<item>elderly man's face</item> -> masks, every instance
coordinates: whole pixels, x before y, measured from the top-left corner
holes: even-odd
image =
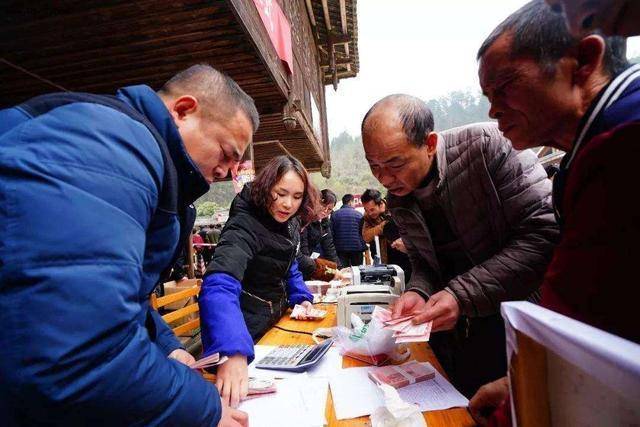
[[[432,164],[434,154],[429,154],[427,144],[418,147],[409,140],[404,131],[400,120],[394,112],[388,112],[388,109],[383,109],[372,114],[367,120],[376,122],[376,126],[363,135],[363,143],[366,157],[369,163],[372,173],[385,188],[392,194],[399,196],[404,196],[415,190],[426,176]]]
[[[489,115],[498,121],[500,129],[516,149],[525,149],[543,145],[558,146],[557,139],[574,134],[579,118],[577,109],[580,104],[579,94],[572,84],[571,72],[561,59],[555,67],[555,72],[550,75],[532,59],[524,58],[512,58],[510,54],[511,36],[506,32],[494,42],[481,58],[479,72],[480,84],[491,105]]]
[[[545,0],[549,5],[558,11],[563,10],[569,29],[575,37],[583,36],[596,29],[600,29],[607,36],[617,35],[627,37],[640,34],[640,24],[638,20],[640,12],[640,7],[637,0]]]

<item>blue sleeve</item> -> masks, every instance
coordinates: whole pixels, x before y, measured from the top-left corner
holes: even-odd
[[[241,284],[237,279],[226,273],[214,273],[207,276],[203,282],[199,298],[203,348],[206,355],[217,352],[222,355],[231,356],[237,354],[246,355],[249,363],[254,359],[254,351],[253,342],[246,326],[239,302],[241,289]]]
[[[298,263],[295,259],[289,270],[287,281],[287,292],[289,305],[292,306],[299,304],[305,301],[313,302],[313,296],[309,291],[298,268]]]
[[[43,424],[53,419],[61,425],[73,425],[84,419],[112,425],[153,425],[216,426],[221,416],[220,398],[215,387],[185,365],[170,359],[150,338],[143,324],[148,314],[142,289],[147,226],[157,203],[159,184],[162,180],[162,160],[157,145],[145,127],[106,107],[86,104],[71,104],[22,124],[0,136],[0,245],[0,324],[4,326],[0,339],[0,399],[10,399],[9,408],[31,419],[31,424]]]
[[[150,307],[149,308],[149,312],[152,320],[153,320],[156,331],[155,343],[167,357],[172,351],[183,347],[171,329],[156,310]]]

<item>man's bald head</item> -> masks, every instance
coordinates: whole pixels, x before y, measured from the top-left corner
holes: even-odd
[[[388,96],[377,102],[364,117],[362,125],[362,139],[366,158],[373,174],[384,187],[392,194],[399,196],[407,195],[418,187],[431,168],[436,154],[437,134],[433,132],[434,124],[433,116],[430,110],[422,100],[409,95],[398,94]]]
[[[407,138],[419,148],[425,143],[426,136],[433,131],[434,125],[433,114],[424,101],[416,97],[405,94],[394,94],[386,97],[375,103],[366,114],[363,120],[361,129],[363,141],[372,133],[382,126],[387,126],[394,123],[400,124]]]

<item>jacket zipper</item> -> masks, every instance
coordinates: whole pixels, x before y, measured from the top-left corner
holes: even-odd
[[[266,300],[251,293],[244,290],[242,290],[242,292],[260,301],[265,303],[269,306],[270,310],[270,312],[273,316],[273,304],[271,301],[267,300]]]

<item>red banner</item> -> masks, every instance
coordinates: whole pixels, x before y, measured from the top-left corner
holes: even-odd
[[[291,38],[291,27],[289,21],[276,0],[253,0],[256,7],[260,15],[262,21],[269,35],[271,41],[279,57],[284,63],[289,73],[293,74],[293,60]]]

